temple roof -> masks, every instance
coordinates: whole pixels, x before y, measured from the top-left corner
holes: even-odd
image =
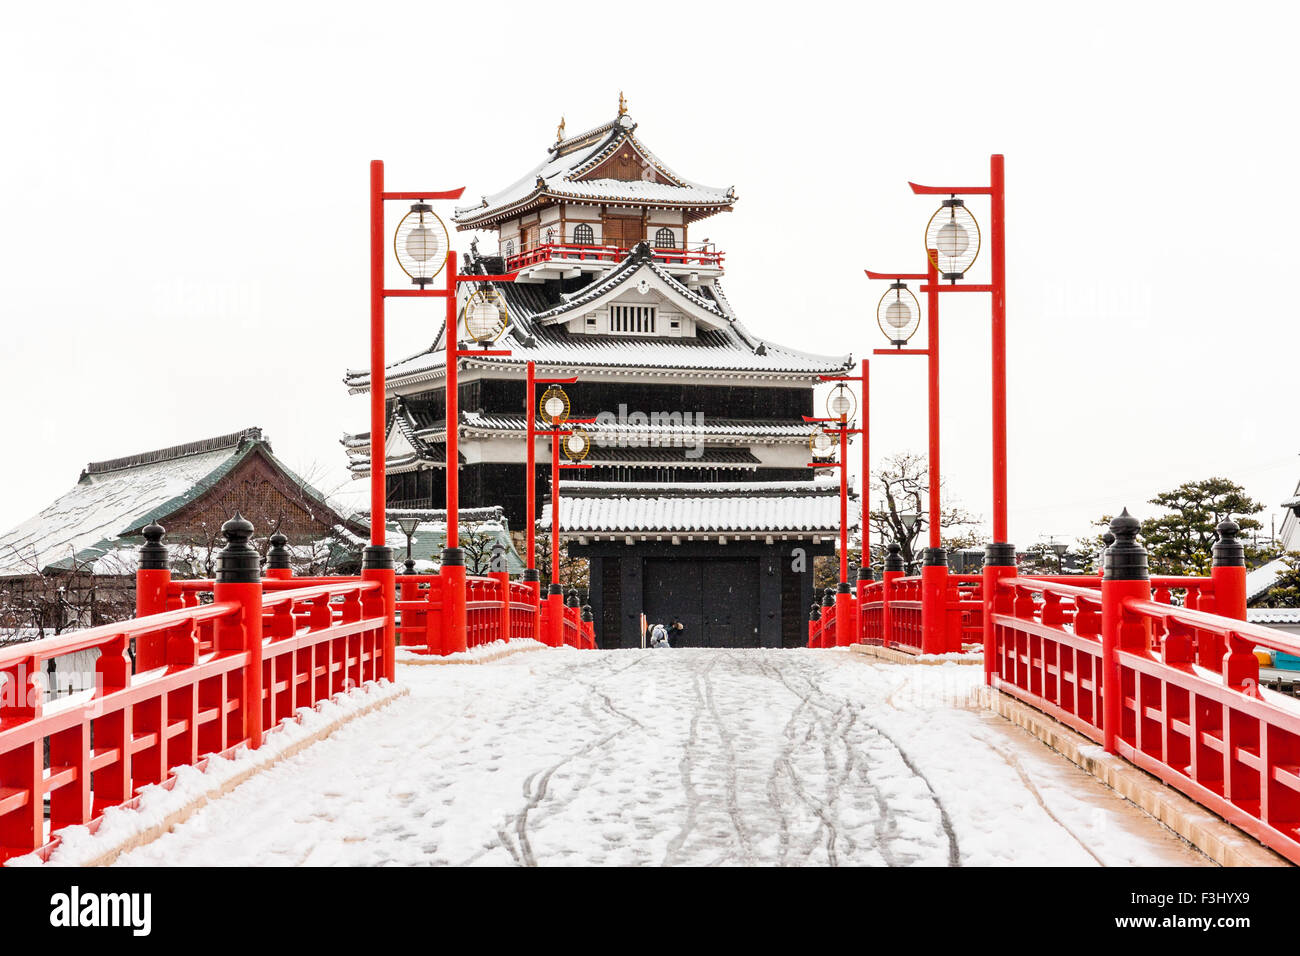
[[[818,478],[812,481],[689,483],[560,482],[560,524],[565,537],[595,534],[800,534],[837,535],[840,519],[838,481]],[[539,524],[550,525],[550,502],[543,507]],[[857,528],[856,518],[851,517],[850,531]]]
[[[484,198],[477,205],[456,208],[452,219],[461,230],[485,228],[554,200],[675,208],[685,210],[689,220],[699,219],[730,207],[736,200],[733,186],[725,189],[694,183],[675,173],[635,136],[637,124],[625,113],[614,120],[578,136],[560,140],[550,147],[546,157],[510,186]],[[635,168],[637,178],[610,178],[609,162],[626,154],[630,160],[627,168]]]
[[[496,347],[511,349],[511,356],[476,356],[470,348],[461,353],[464,368],[494,368],[522,372],[527,360],[536,362],[540,374],[596,370],[661,377],[666,373],[704,373],[733,378],[763,377],[814,383],[818,375],[841,373],[852,365],[851,355],[829,356],[808,353],[764,340],[750,333],[733,311],[719,283],[692,290],[664,270],[655,260],[652,247],[643,241],[608,275],[566,295],[536,284],[474,283],[498,290],[505,299],[511,324]],[[714,317],[714,327],[700,329],[696,336],[680,338],[572,333],[552,320],[567,314],[579,315],[593,300],[629,283],[633,287],[646,276]],[[388,365],[385,378],[390,387],[440,380],[445,373],[444,326],[429,349]],[[501,259],[468,255],[466,271],[486,275],[502,272]],[[369,370],[348,370],[344,380],[352,393],[369,391]]]
[[[134,572],[135,550],[142,541],[140,531],[151,522],[160,522],[204,495],[251,454],[262,454],[335,520],[342,522],[338,508],[275,458],[259,427],[230,434],[86,465],[77,484],[38,514],[0,536],[0,576],[34,574],[48,569],[87,570],[102,574]]]

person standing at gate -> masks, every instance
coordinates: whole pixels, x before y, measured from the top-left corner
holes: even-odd
[[[674,617],[669,627],[669,636],[670,646],[677,647],[683,646],[684,638],[685,626],[678,617]]]

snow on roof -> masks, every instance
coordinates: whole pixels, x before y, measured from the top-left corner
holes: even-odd
[[[1246,598],[1248,602],[1258,599],[1274,586],[1279,578],[1289,567],[1284,559],[1278,558],[1246,573]]]
[[[531,360],[542,370],[597,369],[667,372],[711,372],[733,377],[738,373],[815,381],[818,375],[840,373],[852,365],[852,355],[830,356],[805,352],[758,338],[748,331],[732,310],[717,281],[709,289],[690,290],[654,262],[648,245],[643,243],[613,272],[558,303],[543,298],[537,287],[502,283],[497,287],[506,300],[512,324],[500,344],[512,350],[510,356],[477,356],[472,348],[462,351],[462,366],[520,370]],[[580,312],[584,304],[608,292],[611,285],[631,284],[642,270],[648,270],[676,294],[713,312],[720,320],[717,328],[701,329],[696,336],[679,338],[569,333],[566,328],[543,324],[541,320],[567,311]],[[429,349],[387,366],[386,383],[390,387],[441,379],[445,373],[445,354],[441,333]],[[344,380],[352,393],[369,391],[369,370],[349,369]],[[475,271],[485,271],[483,259],[470,262]]]
[[[529,208],[546,196],[595,201],[622,201],[639,204],[685,206],[712,211],[730,206],[735,200],[734,190],[710,187],[684,179],[670,169],[634,135],[636,124],[625,114],[614,121],[552,146],[546,158],[506,188],[483,198],[478,205],[456,208],[452,219],[462,228],[471,228],[491,223]],[[659,174],[647,180],[640,179],[582,178],[627,144],[647,166]]]
[[[112,542],[140,518],[183,496],[231,460],[236,448],[226,448],[141,464],[131,467],[85,473],[77,485],[34,516],[0,537],[0,575],[32,574],[60,560],[69,560],[90,547]]]
[[[1300,625],[1300,608],[1247,608],[1247,622],[1268,625],[1283,624]]]
[[[134,572],[140,531],[148,522],[159,521],[204,494],[257,448],[310,498],[339,514],[344,510],[297,476],[274,457],[259,428],[250,428],[239,432],[88,465],[75,486],[36,515],[0,536],[0,576],[31,574],[53,567],[81,570],[98,574],[125,574]]]
[[[662,532],[679,534],[702,533],[836,533],[840,525],[838,484],[826,481],[727,483],[645,484],[582,482],[561,482],[560,525],[564,534]],[[540,524],[550,524],[550,502],[543,507]]]

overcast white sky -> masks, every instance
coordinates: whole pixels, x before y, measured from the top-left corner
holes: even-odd
[[[862,268],[918,270],[933,199],[912,196],[905,182],[984,183],[991,151],[1007,155],[1011,539],[1023,547],[1045,536],[1083,534],[1091,517],[1126,506],[1144,516],[1152,494],[1186,480],[1222,475],[1240,482],[1278,514],[1300,477],[1293,377],[1297,312],[1288,259],[1294,253],[1297,128],[1294,111],[1296,4],[859,3],[554,5],[510,3],[77,3],[8,5],[0,35],[5,148],[0,152],[0,375],[7,442],[0,527],[13,526],[69,488],[86,463],[260,424],[292,467],[320,474],[325,491],[347,482],[340,433],[367,427],[365,398],[345,394],[343,370],[367,363],[367,161],[384,158],[392,189],[467,187],[469,198],[505,187],[541,158],[562,113],[572,133],[611,119],[622,88],[644,141],[687,178],[738,189],[737,209],[693,231],[727,252],[726,292],[755,333],[809,350],[860,355],[883,344],[873,313],[884,284],[867,282]],[[987,519],[990,495],[987,296],[946,296],[942,338],[944,467],[953,495]],[[926,447],[923,359],[873,361],[873,449],[877,455]],[[437,305],[407,301],[390,308],[390,356],[410,354],[432,339]]]

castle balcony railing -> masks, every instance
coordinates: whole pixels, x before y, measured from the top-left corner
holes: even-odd
[[[594,245],[553,242],[537,242],[526,246],[515,254],[506,256],[506,269],[511,272],[542,264],[557,263],[575,264],[590,263],[595,264],[604,263],[612,265],[622,261],[630,254],[631,249],[615,245]],[[693,243],[681,248],[657,247],[653,250],[655,260],[667,266],[721,271],[723,267],[724,253],[718,251],[713,243]]]

